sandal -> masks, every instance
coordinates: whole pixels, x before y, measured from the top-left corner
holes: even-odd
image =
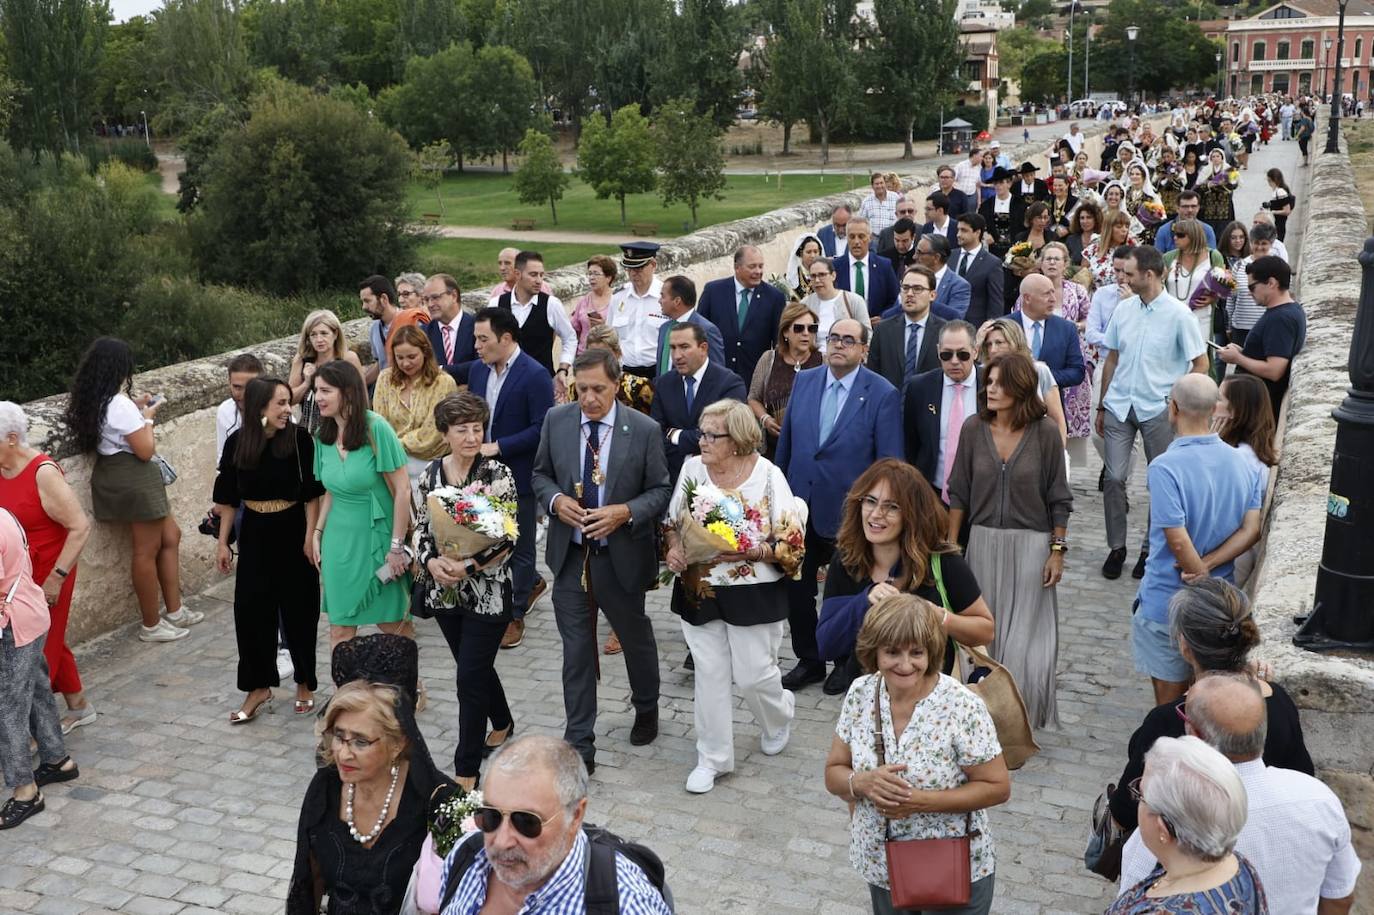
[[[612,631],[607,639],[603,649],[603,654],[609,656],[620,654],[623,650],[621,643],[616,634]]]
[[[505,729],[505,734],[499,742],[493,744],[491,741],[492,737],[498,732],[495,730],[488,734],[483,747],[483,758],[489,757],[504,745],[513,736],[514,730],[514,724],[513,723]]]
[[[22,801],[12,796],[0,809],[0,830],[13,828],[36,813],[42,812],[45,808],[44,796],[39,792],[31,799],[27,801]]]
[[[49,784],[71,781],[79,777],[79,769],[74,762],[70,769],[62,768],[72,761],[71,757],[67,756],[56,764],[44,763],[33,771],[34,781],[37,786],[42,787]]]
[[[315,704],[314,697],[307,699],[295,699],[293,706],[295,714],[300,715],[305,715],[309,714],[314,710]]]
[[[245,712],[242,707],[229,715],[229,723],[232,725],[240,725],[253,720],[265,707],[269,714],[272,713],[272,707],[273,697],[269,693],[268,697],[260,701],[250,712]]]

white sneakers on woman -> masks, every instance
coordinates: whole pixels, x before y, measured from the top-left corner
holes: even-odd
[[[716,778],[727,773],[718,772],[708,767],[698,766],[689,774],[685,787],[689,793],[702,794],[709,792],[713,788]]]
[[[183,607],[175,614],[163,614],[153,627],[140,627],[139,640],[147,642],[167,642],[179,640],[190,634],[187,628],[204,620],[204,613]]]

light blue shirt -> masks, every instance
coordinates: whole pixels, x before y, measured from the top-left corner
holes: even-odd
[[[1162,253],[1166,253],[1176,248],[1172,229],[1177,219],[1172,219],[1159,227],[1156,235],[1154,247]],[[1216,248],[1215,232],[1209,224],[1201,223],[1208,246],[1211,250]]]
[[[1147,620],[1167,625],[1169,600],[1182,585],[1180,570],[1175,567],[1175,557],[1165,541],[1165,528],[1184,528],[1200,557],[1216,549],[1240,527],[1248,511],[1261,509],[1267,477],[1256,472],[1242,453],[1221,440],[1217,434],[1177,437],[1163,454],[1150,463],[1147,472],[1150,497],[1150,554],[1138,593],[1139,611]],[[1228,562],[1213,570],[1212,575],[1233,582],[1233,563]]]
[[[383,330],[383,322],[379,319],[374,319],[370,325],[370,343],[373,357],[377,363],[379,372],[389,366],[385,344],[387,334]]]
[[[838,380],[840,386],[837,397],[835,420],[837,425],[839,418],[842,414],[849,395],[852,390],[855,380],[858,374],[858,367],[856,367],[842,378],[836,379],[832,370],[827,369],[825,385],[822,391],[822,402],[831,384]]]
[[[1107,351],[1105,344],[1105,332],[1113,312],[1121,300],[1119,287],[1115,283],[1102,287],[1095,291],[1092,297],[1085,330],[1085,341],[1096,348],[1098,359],[1105,359]]]
[[[1166,407],[1173,384],[1190,370],[1191,362],[1205,351],[1197,320],[1186,306],[1162,290],[1153,301],[1146,303],[1137,295],[1121,301],[1113,311],[1104,336],[1105,347],[1118,353],[1117,365],[1102,403],[1118,421],[1125,422],[1133,408],[1138,422],[1144,422],[1160,414]]]

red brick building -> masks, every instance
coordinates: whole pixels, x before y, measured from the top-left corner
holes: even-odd
[[[1337,0],[1285,0],[1250,18],[1230,21],[1225,32],[1227,85],[1229,95],[1240,96],[1270,92],[1295,95],[1318,94],[1333,89],[1339,7]],[[1374,83],[1374,0],[1348,0],[1345,22],[1345,51],[1342,61],[1343,91],[1367,98]]]

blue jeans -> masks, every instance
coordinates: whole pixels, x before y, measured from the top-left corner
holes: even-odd
[[[18,648],[14,643],[13,626],[7,625],[0,632],[0,764],[7,787],[14,788],[32,784],[34,780],[28,741],[30,733],[37,742],[39,762],[54,765],[62,762],[66,757],[59,716],[43,651],[46,635]]]

